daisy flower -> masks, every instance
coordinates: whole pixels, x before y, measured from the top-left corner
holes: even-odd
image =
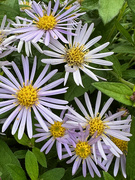
[[[68,108],[71,114],[66,114],[67,118],[68,116],[68,120],[66,123],[70,125],[75,124],[81,124],[81,126],[85,128],[89,125],[90,125],[89,132],[90,136],[93,136],[96,131],[97,133],[97,137],[100,136],[100,138],[97,142],[97,146],[102,157],[106,160],[107,160],[107,158],[104,152],[101,141],[102,142],[103,141],[106,145],[110,147],[110,150],[115,156],[120,157],[120,154],[124,154],[123,153],[115,144],[111,139],[110,136],[126,141],[127,141],[131,140],[127,136],[132,136],[129,132],[125,132],[124,129],[131,127],[130,126],[129,122],[131,121],[131,116],[124,120],[121,120],[121,116],[126,112],[122,111],[118,112],[114,114],[105,115],[107,114],[105,114],[111,104],[113,100],[114,99],[110,98],[108,100],[103,107],[101,111],[99,111],[101,100],[101,93],[102,92],[98,91],[97,98],[95,106],[95,112],[93,112],[91,103],[87,93],[84,94],[85,101],[88,112],[78,98],[75,98],[75,101],[80,110],[83,114],[83,116],[78,113],[74,110],[69,107]],[[93,145],[93,150],[95,147],[95,145]],[[95,158],[96,160],[96,155]]]
[[[8,77],[0,76],[0,99],[4,99],[0,103],[0,114],[10,111],[12,113],[8,117],[4,123],[2,127],[2,132],[4,132],[12,122],[14,120],[15,120],[12,127],[12,135],[14,135],[18,128],[18,138],[21,139],[23,135],[26,124],[29,138],[32,138],[33,133],[32,130],[32,119],[31,112],[33,111],[37,120],[41,126],[45,131],[49,131],[45,121],[43,117],[48,121],[52,121],[54,119],[61,122],[63,120],[48,109],[48,108],[59,109],[66,109],[67,101],[49,97],[55,95],[65,93],[67,88],[63,88],[54,90],[52,90],[63,82],[62,78],[55,81],[49,84],[45,85],[52,76],[56,74],[57,69],[52,71],[47,75],[46,74],[50,66],[46,65],[43,70],[40,74],[34,83],[34,78],[36,70],[37,60],[35,56],[33,66],[30,74],[29,62],[27,56],[25,59],[22,55],[22,63],[23,67],[24,79],[20,71],[17,66],[13,61],[12,66],[14,70],[16,76],[13,75],[7,68],[3,66],[2,69],[5,74]]]
[[[48,139],[43,146],[40,151],[43,152],[45,149],[45,154],[47,154],[51,149],[55,142],[56,142],[56,147],[58,156],[61,161],[62,157],[62,145],[64,146],[70,157],[72,154],[68,145],[68,141],[66,140],[69,138],[68,131],[70,129],[65,127],[67,126],[64,126],[67,119],[65,116],[64,118],[65,110],[62,110],[60,116],[60,117],[62,120],[61,122],[57,121],[54,119],[52,122],[48,123],[47,124],[49,130],[47,133],[40,125],[36,124],[37,127],[36,130],[38,133],[33,136],[35,138],[39,138],[34,142],[38,142],[45,141],[47,139]],[[75,126],[72,126],[72,130],[74,127]]]
[[[94,74],[91,70],[95,69],[98,70],[109,70],[107,69],[100,69],[89,66],[92,64],[97,64],[101,65],[112,66],[113,64],[112,62],[101,59],[101,58],[112,55],[114,53],[112,52],[100,53],[96,53],[102,50],[109,45],[109,42],[106,43],[94,49],[88,49],[90,48],[97,42],[101,39],[101,36],[96,37],[92,39],[89,42],[88,40],[92,32],[94,27],[94,26],[93,22],[87,29],[87,25],[86,23],[83,27],[81,22],[80,22],[77,27],[75,34],[78,34],[73,39],[71,35],[67,35],[67,36],[69,43],[70,44],[65,47],[57,40],[52,39],[50,44],[49,47],[54,51],[45,50],[44,53],[52,58],[48,59],[42,59],[42,62],[48,64],[56,65],[57,64],[66,63],[65,66],[65,76],[64,85],[66,84],[69,74],[69,73],[73,73],[73,77],[76,84],[79,85],[83,86],[80,71],[81,70],[85,73],[90,77],[96,81],[98,81],[98,78],[102,78]]]
[[[80,132],[69,133],[71,142],[71,147],[72,155],[71,159],[66,162],[68,164],[74,162],[72,169],[72,175],[74,175],[78,169],[82,161],[82,172],[84,177],[86,177],[87,171],[87,167],[89,171],[89,172],[92,177],[94,177],[94,171],[100,178],[101,176],[101,175],[94,161],[93,157],[93,153],[96,153],[97,153],[95,149],[92,148],[92,146],[99,138],[92,137],[89,139],[88,140],[89,134],[89,130],[87,126],[86,131],[82,131],[84,130],[80,127]],[[97,160],[97,163],[102,169],[106,171],[106,169],[101,162]],[[65,154],[61,157],[64,158],[70,157],[69,156],[69,154]],[[93,151],[94,149],[94,152]]]
[[[6,39],[8,34],[9,34],[10,30],[9,28],[10,24],[9,22],[7,25],[8,26],[5,26],[7,18],[6,14],[3,18],[0,28],[0,58],[2,58],[8,55],[14,51],[15,49],[16,48],[12,46],[4,45],[2,44],[5,39]]]
[[[23,46],[25,46],[25,52],[28,57],[30,56],[28,55],[32,55],[31,43],[40,53],[43,53],[42,49],[40,47],[37,43],[34,43],[30,41],[26,42],[23,40],[19,40],[16,38],[18,34],[13,34],[15,35],[10,35],[9,37],[4,40],[2,44],[5,46],[9,46],[8,45],[13,43],[14,42],[18,44],[16,48],[19,54],[22,50]],[[21,24],[23,26],[27,24],[26,20],[25,22],[24,20],[22,24],[21,21],[17,18],[19,17],[14,18],[16,19],[16,22],[13,21],[9,19],[8,20],[12,26],[13,26],[15,27],[11,29],[14,30],[12,29],[19,28],[20,28]]]
[[[127,177],[126,172],[126,157],[128,150],[128,141],[121,140],[117,138],[113,137],[111,137],[111,139],[116,146],[120,148],[119,149],[124,153],[119,156],[121,157],[116,157],[111,153],[108,154],[107,159],[108,160],[104,160],[103,163],[107,169],[108,170],[113,160],[114,158],[115,160],[114,169],[113,173],[115,177],[116,175],[117,177],[118,171],[120,168],[121,165],[121,170],[124,177],[125,178]],[[130,132],[130,128],[125,129],[124,131],[129,133]],[[131,117],[131,115],[129,115],[128,118],[129,120]]]
[[[23,27],[19,29],[13,30],[12,33],[21,33],[21,35],[18,35],[17,38],[23,40],[28,41],[33,40],[31,41],[35,43],[37,42],[42,38],[45,45],[48,46],[48,45],[50,41],[50,37],[56,39],[60,38],[64,43],[68,43],[68,42],[62,34],[69,34],[74,35],[74,33],[72,33],[68,30],[71,29],[66,26],[69,24],[65,23],[70,20],[72,20],[85,13],[76,13],[80,10],[78,8],[81,6],[75,5],[69,9],[64,12],[63,12],[65,9],[65,7],[64,7],[56,14],[59,4],[59,0],[57,0],[51,13],[51,1],[49,1],[48,6],[46,11],[46,6],[39,4],[34,1],[32,1],[32,11],[30,11],[26,9],[25,11],[32,19],[32,20],[20,17],[20,19],[25,20],[28,22],[31,22],[31,25],[27,24]]]

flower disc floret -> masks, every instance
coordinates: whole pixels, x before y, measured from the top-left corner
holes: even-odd
[[[55,120],[54,124],[51,125],[50,130],[51,133],[54,138],[61,137],[63,137],[65,133],[65,129],[66,128],[62,127],[62,122],[57,121],[57,123]]]
[[[85,50],[83,53],[84,46],[83,45],[81,46],[78,45],[77,47],[74,46],[66,51],[65,59],[69,66],[81,66],[84,62],[84,57],[87,52]]]
[[[79,141],[76,145],[76,146],[75,150],[76,154],[77,155],[84,159],[86,159],[90,154],[91,156],[91,146],[87,143],[89,142],[85,142]]]
[[[99,136],[103,134],[105,127],[104,123],[102,122],[104,121],[102,121],[100,116],[97,116],[93,118],[90,118],[89,124],[90,126],[90,131],[89,129],[91,137],[93,135],[94,135],[95,132],[97,132],[97,135],[95,136]]]
[[[19,104],[24,106],[26,107],[30,107],[35,104],[38,100],[37,89],[33,88],[33,87],[31,84],[26,86],[24,85],[17,93],[17,98],[19,102]]]
[[[42,16],[44,17],[39,17],[39,21],[35,23],[37,24],[37,26],[39,29],[50,30],[54,28],[57,23],[55,17],[52,15],[48,15],[50,16],[46,15]]]
[[[128,141],[126,141],[113,137],[111,139],[115,144],[122,152],[126,154],[128,150]]]

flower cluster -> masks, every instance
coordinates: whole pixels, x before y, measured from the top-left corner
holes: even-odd
[[[88,27],[87,23],[83,25],[82,21],[77,18],[86,13],[81,11],[80,4],[67,2],[59,7],[59,0],[55,2],[53,8],[50,0],[48,4],[34,1],[19,0],[20,7],[20,11],[24,13],[25,17],[16,16],[15,20],[7,19],[6,14],[3,18],[0,29],[0,59],[1,57],[0,67],[3,72],[0,76],[0,115],[4,116],[0,123],[2,124],[2,136],[12,123],[11,135],[18,134],[18,139],[22,138],[25,131],[25,127],[29,138],[37,138],[34,142],[42,142],[41,152],[44,151],[47,155],[56,142],[56,149],[59,160],[70,158],[66,163],[68,164],[74,161],[72,169],[73,176],[77,171],[82,163],[82,173],[85,178],[88,170],[90,175],[94,178],[94,172],[97,176],[101,177],[100,169],[107,171],[115,157],[114,176],[118,173],[120,161],[123,175],[126,179],[126,168],[125,168],[129,137],[132,136],[130,132],[131,120],[131,115],[127,116],[123,108],[114,114],[107,110],[113,101],[110,97],[100,110],[101,102],[101,92],[98,91],[96,102],[93,109],[88,93],[84,93],[84,102],[75,97],[74,99],[76,104],[75,108],[72,103],[68,106],[68,101],[64,100],[64,95],[67,91],[68,87],[62,87],[66,85],[71,72],[76,85],[85,88],[83,84],[81,74],[84,73],[96,81],[107,79],[94,74],[95,70],[104,71],[112,70],[105,66],[112,66],[113,62],[102,59],[113,54],[113,52],[100,52],[109,45],[109,41],[92,49],[92,47],[101,40],[101,36],[90,38],[94,28],[93,22]],[[9,62],[1,59],[14,52],[17,53],[22,53],[22,63]],[[39,64],[35,55],[32,61],[29,57],[35,54],[35,49],[43,56]],[[56,72],[62,68],[61,72],[65,72],[64,77],[58,78]],[[52,65],[59,65],[57,70]],[[4,67],[10,64],[10,68]],[[58,110],[62,110],[59,116]],[[44,67],[40,66],[42,61]],[[104,69],[99,67],[104,65]]]

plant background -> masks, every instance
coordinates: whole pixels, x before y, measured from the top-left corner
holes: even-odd
[[[115,100],[111,106],[110,110],[114,113],[122,106],[127,108],[132,116],[132,121],[131,132],[133,136],[128,144],[127,165],[126,163],[127,175],[127,180],[135,180],[135,112],[135,108],[133,102],[128,97],[132,95],[135,82],[135,0],[84,0],[81,4],[81,10],[82,12],[86,11],[86,14],[79,18],[85,23],[91,24],[90,23],[94,22],[95,26],[94,32],[92,33],[91,38],[102,34],[102,38],[99,42],[99,44],[95,44],[95,47],[106,42],[111,42],[108,48],[104,49],[104,51],[113,51],[114,55],[104,58],[113,62],[113,70],[105,72],[103,71],[96,71],[97,74],[103,77],[107,78],[107,82],[95,82],[86,75],[82,75],[83,82],[85,88],[76,86],[73,79],[71,75],[66,86],[69,87],[67,93],[62,97],[69,101],[69,105],[73,104],[73,107],[77,108],[74,102],[74,97],[78,97],[82,102],[84,92],[88,92],[92,102],[94,105],[97,92],[99,90],[103,92],[102,103],[103,105],[109,97],[113,97]],[[17,134],[11,136],[11,127],[6,131],[6,135],[0,135],[0,175],[3,180],[25,180],[29,179],[34,180],[53,180],[51,179],[60,180],[88,180],[93,178],[88,175],[85,179],[81,174],[81,167],[73,177],[71,173],[72,164],[68,165],[66,164],[66,160],[58,160],[55,145],[49,154],[45,156],[44,152],[40,153],[40,148],[42,147],[43,143],[35,143],[33,139],[29,139],[25,133],[22,139],[18,141]],[[24,12],[20,12],[20,8],[17,0],[0,0],[0,24],[5,13],[9,19],[14,20],[16,16],[26,16]],[[107,172],[102,172],[102,177],[100,178],[96,176],[92,179],[99,180],[97,179],[106,180],[122,180],[124,179],[120,171],[115,179],[113,176],[113,164]],[[46,57],[42,54],[32,47],[34,49],[33,53],[33,57],[29,57],[31,66],[35,55],[38,57],[38,64],[37,77],[44,65],[41,63],[41,59]],[[15,61],[21,71],[21,54],[15,52],[10,55],[1,60]],[[59,69],[58,73],[51,80],[57,79],[64,76],[64,70],[62,65],[49,67],[52,69]],[[9,112],[0,116],[0,119],[8,116]],[[47,4],[48,0],[41,0]],[[42,45],[43,50],[48,48]],[[58,114],[61,113],[57,111],[54,113]],[[23,54],[25,55],[25,51],[23,50]],[[2,70],[0,73],[3,74]]]

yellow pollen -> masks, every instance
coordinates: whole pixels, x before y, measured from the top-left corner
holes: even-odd
[[[26,86],[24,85],[16,94],[16,96],[19,102],[19,104],[25,106],[26,108],[31,107],[32,107],[32,105],[36,104],[38,100],[37,90],[38,89],[34,88],[33,87],[31,84]]]
[[[57,121],[57,123],[55,120],[54,124],[51,125],[50,130],[51,133],[54,138],[60,137],[64,136],[65,132],[66,129],[63,127],[62,126],[62,122]]]
[[[44,17],[39,17],[39,21],[37,22],[36,23],[37,27],[40,29],[49,30],[54,28],[57,23],[57,22],[54,16],[52,15],[47,16],[47,15],[42,16]]]
[[[4,32],[2,31],[0,31],[0,44],[5,40],[6,36]]]
[[[128,141],[126,141],[113,137],[111,137],[111,139],[120,150],[125,154],[127,154],[128,148]]]
[[[76,146],[75,150],[76,154],[77,155],[84,159],[86,159],[90,154],[91,156],[91,146],[87,143],[89,142],[85,142],[79,141],[76,145]]]
[[[72,48],[65,50],[67,51],[65,56],[65,60],[68,64],[70,66],[75,66],[73,65],[77,66],[81,66],[84,62],[84,58],[85,54],[89,51],[83,51],[84,47],[83,45],[79,47],[79,43],[76,48],[74,45]]]
[[[89,132],[90,130],[90,134],[91,136],[94,135],[94,134],[97,130],[97,134],[96,137],[101,135],[102,134],[103,134],[105,127],[104,123],[102,122],[104,121],[102,121],[100,116],[97,116],[93,118],[90,118],[89,123],[90,127]]]

